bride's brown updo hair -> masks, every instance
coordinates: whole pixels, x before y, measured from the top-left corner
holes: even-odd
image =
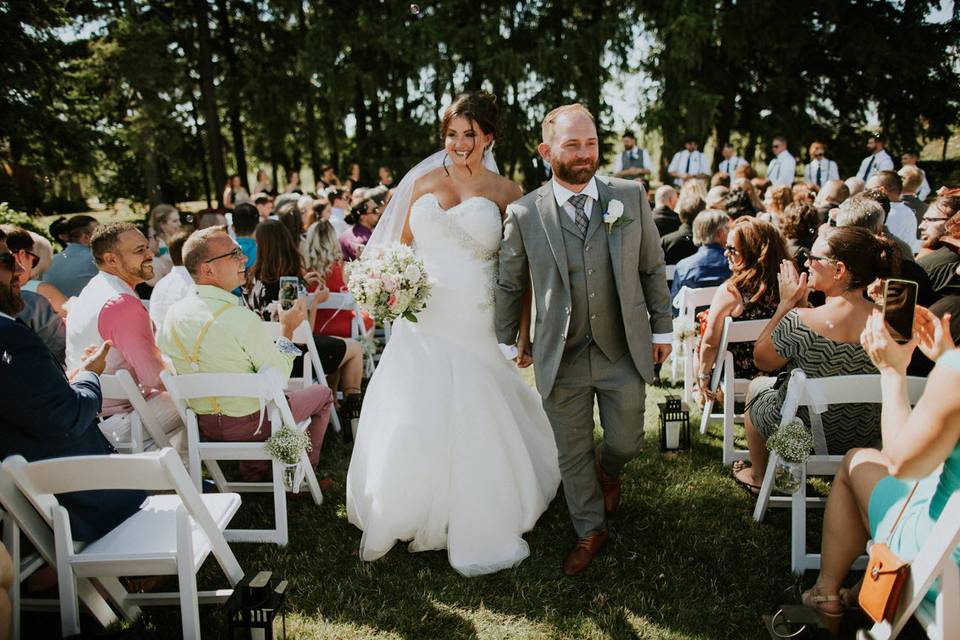
[[[486,134],[491,135],[496,138],[499,133],[500,125],[499,110],[496,99],[493,95],[483,91],[474,91],[459,94],[444,112],[440,125],[441,141],[445,139],[452,120],[458,117],[464,117]]]

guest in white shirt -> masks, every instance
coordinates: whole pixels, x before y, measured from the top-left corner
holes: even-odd
[[[925,171],[917,166],[918,159],[918,154],[914,152],[907,152],[902,154],[901,160],[902,166],[914,166],[920,171],[923,177],[920,187],[916,190],[916,195],[921,201],[925,201],[927,197],[931,192],[931,188],[925,176]]]
[[[775,157],[768,166],[767,174],[767,178],[772,185],[782,185],[789,186],[793,184],[796,170],[796,162],[794,158],[787,149],[787,141],[783,136],[778,136],[773,139],[772,148]]]
[[[721,174],[725,174],[731,178],[734,176],[738,167],[748,164],[746,160],[736,155],[734,147],[732,143],[726,142],[722,149],[722,155],[724,159],[719,165],[718,170]]]
[[[889,154],[885,151],[883,138],[877,134],[868,138],[867,148],[870,153],[862,162],[857,172],[857,177],[866,182],[873,175],[881,171],[891,171],[895,168],[893,161]]]
[[[622,138],[624,151],[618,154],[614,161],[613,168],[614,176],[619,178],[634,179],[646,179],[652,172],[652,164],[648,152],[644,149],[640,149],[637,145],[636,137],[632,131],[626,130]]]
[[[876,189],[884,193],[890,199],[890,209],[886,219],[886,226],[890,233],[896,236],[908,245],[915,255],[920,249],[920,243],[917,232],[918,228],[917,221],[914,213],[906,204],[901,201],[902,181],[899,175],[890,169],[872,175],[866,183],[866,189]]]
[[[675,178],[674,183],[678,186],[682,186],[685,180],[692,178],[697,178],[705,181],[709,179],[711,171],[711,163],[703,153],[698,150],[698,141],[688,138],[685,142],[685,149],[676,153],[673,157],[668,168],[669,175]]]
[[[810,162],[804,167],[804,182],[817,185],[818,188],[822,188],[828,181],[839,180],[838,166],[835,161],[830,160],[825,156],[826,144],[819,142],[813,142],[809,148]]]
[[[182,263],[182,249],[185,242],[190,236],[190,232],[181,232],[173,237],[168,246],[170,256],[174,266],[168,274],[158,281],[152,292],[150,301],[149,314],[156,330],[162,326],[167,311],[173,304],[184,298],[196,294],[195,283]]]

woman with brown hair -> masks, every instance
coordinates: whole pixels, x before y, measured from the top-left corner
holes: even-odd
[[[758,368],[768,371],[802,369],[809,378],[876,373],[876,368],[859,342],[868,318],[879,308],[863,294],[875,279],[896,275],[900,257],[892,242],[860,227],[837,227],[824,232],[814,243],[805,264],[809,272],[800,274],[791,260],[782,261],[778,277],[780,301],[772,318],[755,343],[754,360]],[[756,494],[764,477],[768,456],[765,443],[778,427],[788,384],[775,385],[773,378],[760,378],[753,381],[748,392],[748,409],[745,414],[745,425],[752,466],[734,464],[734,478]],[[871,446],[880,439],[879,405],[852,403],[831,407],[820,415],[830,455],[840,455],[855,447]],[[806,305],[809,290],[823,291],[827,300],[822,306],[810,308]],[[796,415],[805,422],[809,422],[806,408],[800,408]]]
[[[707,399],[714,399],[708,388],[712,369],[716,360],[725,320],[728,316],[740,321],[771,318],[780,301],[777,281],[780,265],[788,256],[785,242],[775,227],[769,223],[753,217],[741,217],[734,221],[728,234],[725,248],[732,275],[717,291],[707,312],[701,315],[701,336],[698,378],[702,403]],[[734,358],[735,368],[738,378],[753,378],[765,372],[753,363],[753,343],[745,342],[728,345]]]
[[[814,207],[806,202],[794,202],[787,206],[777,221],[777,225],[786,242],[790,259],[795,259],[801,249],[809,250],[817,236],[820,223],[819,215]]]
[[[764,203],[765,213],[761,214],[760,217],[771,222],[776,224],[786,207],[793,202],[793,196],[792,187],[785,185],[773,185],[766,189]]]
[[[261,315],[266,322],[272,320],[275,307],[278,303],[281,277],[290,276],[298,277],[303,287],[315,287],[314,305],[308,309],[308,320],[313,327],[317,310],[315,305],[326,300],[330,296],[321,275],[315,271],[307,271],[293,238],[283,223],[276,220],[267,219],[259,223],[255,232],[257,247],[256,261],[248,272],[248,282],[245,294],[249,307]],[[362,366],[362,349],[355,340],[316,334],[313,337],[323,367],[328,376],[328,383],[335,390],[339,387],[345,397],[341,409],[345,419],[355,419],[359,417],[361,396]]]

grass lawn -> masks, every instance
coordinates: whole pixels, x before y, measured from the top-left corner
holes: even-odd
[[[610,522],[611,544],[586,572],[572,579],[563,575],[559,565],[575,538],[562,497],[557,498],[528,537],[532,555],[516,569],[467,580],[449,568],[444,552],[409,554],[401,544],[376,563],[362,563],[356,555],[361,533],[347,522],[343,495],[351,449],[330,431],[321,456],[320,471],[336,480],[320,508],[308,500],[289,501],[291,543],[285,549],[267,545],[236,544],[232,547],[247,572],[269,569],[290,580],[287,637],[345,639],[378,638],[440,639],[505,638],[629,638],[687,640],[767,637],[760,621],[761,614],[774,612],[781,603],[797,603],[800,590],[814,580],[812,572],[801,581],[791,574],[789,564],[789,512],[773,508],[761,526],[752,522],[753,499],[735,484],[722,464],[718,424],[705,437],[694,431],[694,450],[665,456],[658,450],[656,404],[665,390],[652,387],[647,400],[647,451],[625,469],[621,511]],[[180,618],[177,608],[147,608],[138,623],[116,632],[116,638],[179,638]],[[272,519],[267,496],[246,495],[234,526],[262,526]],[[55,614],[28,614],[24,628],[37,630],[26,637],[54,637],[60,629]],[[219,607],[201,606],[201,621],[206,637],[219,637],[226,621]],[[227,586],[212,558],[201,575],[200,589]],[[868,620],[848,615],[842,637],[850,637]],[[810,516],[810,546],[819,545],[820,516]],[[914,623],[901,638],[925,638]],[[84,628],[97,634],[95,621],[84,619]]]

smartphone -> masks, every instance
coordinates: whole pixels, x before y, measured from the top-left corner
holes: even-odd
[[[890,330],[892,337],[899,343],[907,343],[912,337],[914,319],[917,300],[918,284],[913,281],[894,279],[886,279],[884,285],[883,311],[884,318]]]
[[[295,276],[280,276],[279,297],[280,308],[284,310],[291,308],[295,303],[299,296],[299,278]]]

